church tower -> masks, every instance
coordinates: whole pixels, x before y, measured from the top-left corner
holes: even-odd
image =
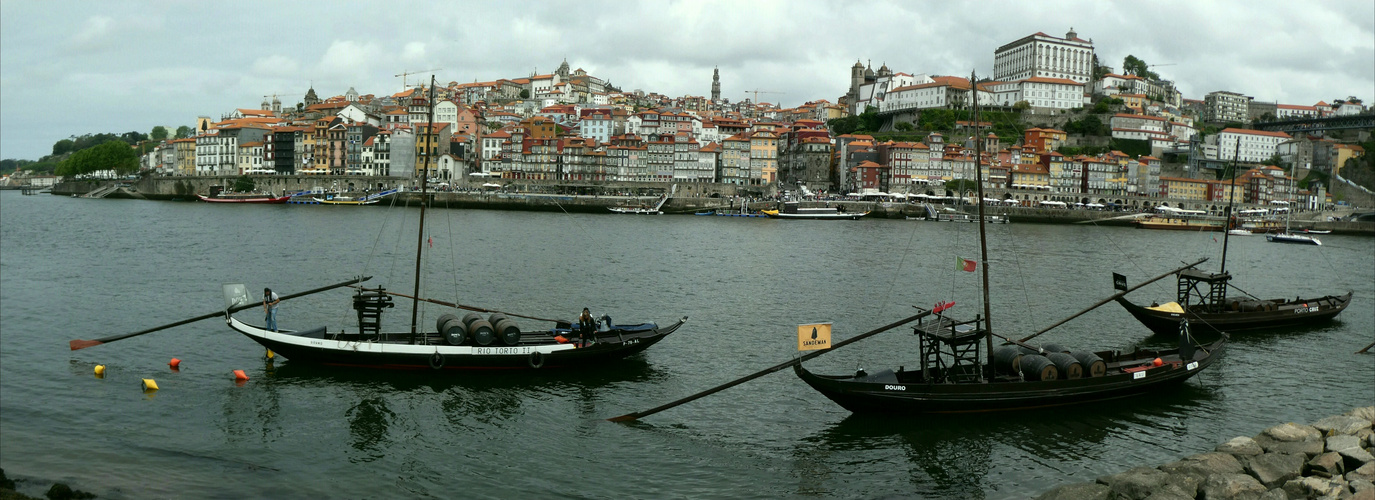
[[[310,106],[321,102],[314,90],[312,85],[308,90],[304,98],[304,102],[306,106]]]
[[[711,100],[714,102],[720,102],[720,89],[719,72],[719,68],[714,68],[712,85],[711,92]]]
[[[556,77],[554,83],[561,83],[569,81],[570,67],[565,58],[561,64],[557,69],[555,73]]]

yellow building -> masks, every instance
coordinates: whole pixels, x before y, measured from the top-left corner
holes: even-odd
[[[196,140],[193,138],[185,138],[171,141],[174,146],[175,162],[175,174],[183,176],[195,175],[195,158]]]
[[[752,184],[767,184],[777,181],[777,135],[769,130],[759,130],[750,135],[750,173],[759,172],[759,178],[750,180]]]
[[[1333,148],[1336,155],[1332,170],[1334,174],[1340,175],[1340,171],[1349,159],[1362,157],[1365,153],[1364,149],[1360,145],[1340,144],[1336,144]]]
[[[1163,188],[1162,193],[1162,197],[1187,200],[1208,201],[1211,181],[1204,180],[1172,177],[1166,177],[1162,176],[1160,180]]]

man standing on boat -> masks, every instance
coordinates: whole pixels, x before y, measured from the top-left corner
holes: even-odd
[[[278,330],[277,323],[277,309],[280,299],[276,293],[272,292],[270,288],[264,288],[264,294],[263,305],[265,313],[265,329],[276,332]]]

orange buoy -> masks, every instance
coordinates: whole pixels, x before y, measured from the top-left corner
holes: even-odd
[[[96,365],[94,368],[94,373],[95,377],[100,378],[104,378],[106,369],[105,365]]]
[[[142,379],[142,387],[144,392],[150,392],[159,390],[157,383],[152,379]]]
[[[236,381],[247,381],[249,378],[243,370],[234,370],[233,373]]]
[[[180,369],[179,368],[179,366],[181,362],[181,360],[177,358],[172,358],[169,363],[169,366],[174,370]]]
[[[1155,358],[1152,362],[1152,366],[1157,367],[1162,366],[1164,361],[1160,358]]]

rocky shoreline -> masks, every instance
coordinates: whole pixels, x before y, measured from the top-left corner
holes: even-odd
[[[1238,437],[1217,446],[1213,452],[1199,454],[1157,467],[1138,467],[1117,474],[1100,477],[1096,481],[1061,485],[1035,498],[1042,500],[1171,500],[1199,499],[1214,500],[1358,499],[1375,500],[1375,406],[1354,409],[1342,415],[1328,417],[1308,425],[1288,423],[1266,429],[1254,437]]]

